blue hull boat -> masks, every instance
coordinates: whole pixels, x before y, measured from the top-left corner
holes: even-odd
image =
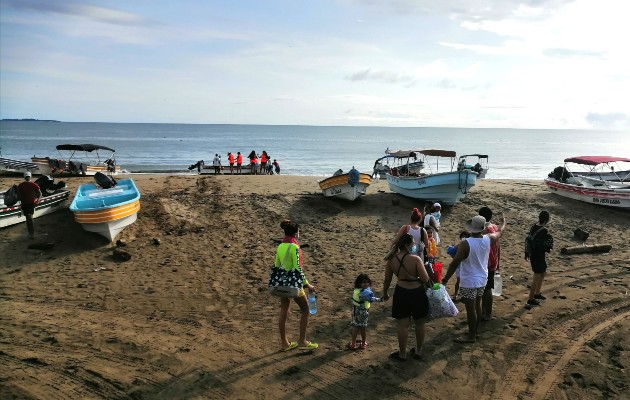
[[[127,226],[136,221],[137,213],[140,209],[140,193],[132,179],[120,179],[111,186],[107,185],[85,184],[80,186],[70,206],[76,220],[84,230],[102,235],[111,241]],[[95,178],[105,179],[103,174],[98,173]]]
[[[386,176],[390,190],[394,192],[405,196],[430,202],[439,202],[446,205],[453,205],[458,201],[465,197],[468,192],[476,183],[479,174],[470,170],[457,170],[455,163],[456,153],[452,151],[438,150],[414,150],[409,152],[411,157],[415,157],[418,153],[423,155],[425,168],[430,165],[427,158],[428,156],[437,157],[446,157],[451,159],[451,170],[447,172],[438,172],[439,165],[436,158],[434,173],[407,173],[409,172],[400,173],[400,169],[396,168],[392,169]]]

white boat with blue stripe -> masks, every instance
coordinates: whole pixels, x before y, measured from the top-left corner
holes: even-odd
[[[470,188],[474,186],[479,174],[470,170],[457,170],[456,152],[447,150],[423,149],[420,150],[391,150],[389,154],[395,154],[401,161],[399,166],[392,168],[386,176],[390,190],[394,192],[405,196],[430,202],[439,202],[446,205],[453,205],[466,196]],[[418,154],[422,156],[424,163],[423,173],[410,172],[404,161],[415,160]],[[450,159],[449,163],[440,170],[439,159]]]

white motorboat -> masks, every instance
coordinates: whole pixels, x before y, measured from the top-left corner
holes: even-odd
[[[564,159],[565,165],[556,168],[545,178],[545,183],[551,192],[566,197],[588,203],[623,209],[630,209],[630,178],[627,170],[619,167],[625,163],[630,164],[630,158],[603,156],[580,156]]]
[[[33,218],[36,218],[67,208],[67,201],[70,195],[70,190],[66,189],[65,182],[54,183],[54,179],[47,176],[43,176],[34,181],[39,185],[43,195],[40,202],[35,207]],[[7,191],[0,193],[0,226],[2,228],[26,221],[26,219],[22,212],[21,205],[17,198],[17,185],[15,185]]]
[[[33,164],[37,165],[41,174],[45,175],[62,176],[93,176],[98,172],[110,175],[117,175],[121,171],[120,166],[116,165],[115,155],[114,157],[115,150],[105,146],[90,144],[64,144],[55,146],[61,157],[57,159],[48,157],[32,157],[31,160]],[[107,158],[100,155],[100,151],[111,152]]]
[[[408,152],[400,152],[397,150],[391,150],[387,149],[384,156],[377,159],[374,164],[372,177],[386,178],[386,174],[390,172],[393,167],[402,167],[401,163],[404,159],[404,168],[406,168],[412,173],[420,173],[424,166],[424,162],[415,158],[411,161],[407,156]]]
[[[432,202],[439,202],[446,205],[453,205],[459,200],[465,197],[471,187],[475,185],[478,174],[471,170],[457,170],[455,161],[456,152],[447,150],[426,149],[422,150],[399,150],[394,153],[403,158],[416,158],[418,153],[423,157],[425,172],[429,169],[429,173],[420,173],[410,172],[408,168],[404,168],[404,163],[399,167],[392,168],[386,175],[390,190],[405,196]],[[440,171],[439,160],[444,158],[449,159],[449,164]]]
[[[478,178],[485,178],[489,168],[488,155],[482,154],[466,154],[459,157],[458,169],[469,170],[473,171],[478,173]],[[468,158],[476,158],[477,163],[473,164],[468,162]]]
[[[34,175],[40,174],[38,166],[34,163],[4,158],[0,158],[0,175],[22,175],[26,172],[30,172]]]

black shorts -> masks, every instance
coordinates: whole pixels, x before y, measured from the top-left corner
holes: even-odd
[[[547,268],[547,265],[545,256],[543,255],[542,257],[532,258],[530,258],[530,262],[532,270],[535,273],[545,273]]]
[[[487,283],[485,287],[485,290],[492,290],[494,287],[494,279],[495,271],[490,271],[489,269],[488,274],[488,278]]]
[[[397,285],[393,296],[392,315],[393,318],[399,319],[411,317],[415,320],[427,317],[429,311],[428,300],[424,286],[414,289],[406,289]]]
[[[35,208],[35,204],[22,204],[21,207],[22,213],[25,215],[33,215],[34,213]]]

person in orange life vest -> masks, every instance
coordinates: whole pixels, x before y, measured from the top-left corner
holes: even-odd
[[[427,232],[428,239],[427,256],[430,260],[432,263],[436,257],[437,257],[438,253],[437,245],[434,236],[434,230],[431,228],[425,228]]]
[[[264,149],[263,151],[260,158],[260,173],[262,174],[266,174],[266,166],[269,159],[267,152]]]
[[[228,158],[228,162],[230,167],[230,172],[232,175],[233,171],[233,168],[235,159],[233,154],[230,152],[227,153]]]
[[[41,202],[42,194],[41,189],[36,183],[31,181],[31,172],[24,172],[24,181],[18,185],[17,196],[21,203],[21,209],[26,219],[27,227],[30,239],[34,239],[34,232],[33,217],[36,205]]]
[[[243,157],[241,153],[239,152],[237,152],[237,161],[236,159],[237,167],[237,172],[238,174],[242,174],[242,165]]]

